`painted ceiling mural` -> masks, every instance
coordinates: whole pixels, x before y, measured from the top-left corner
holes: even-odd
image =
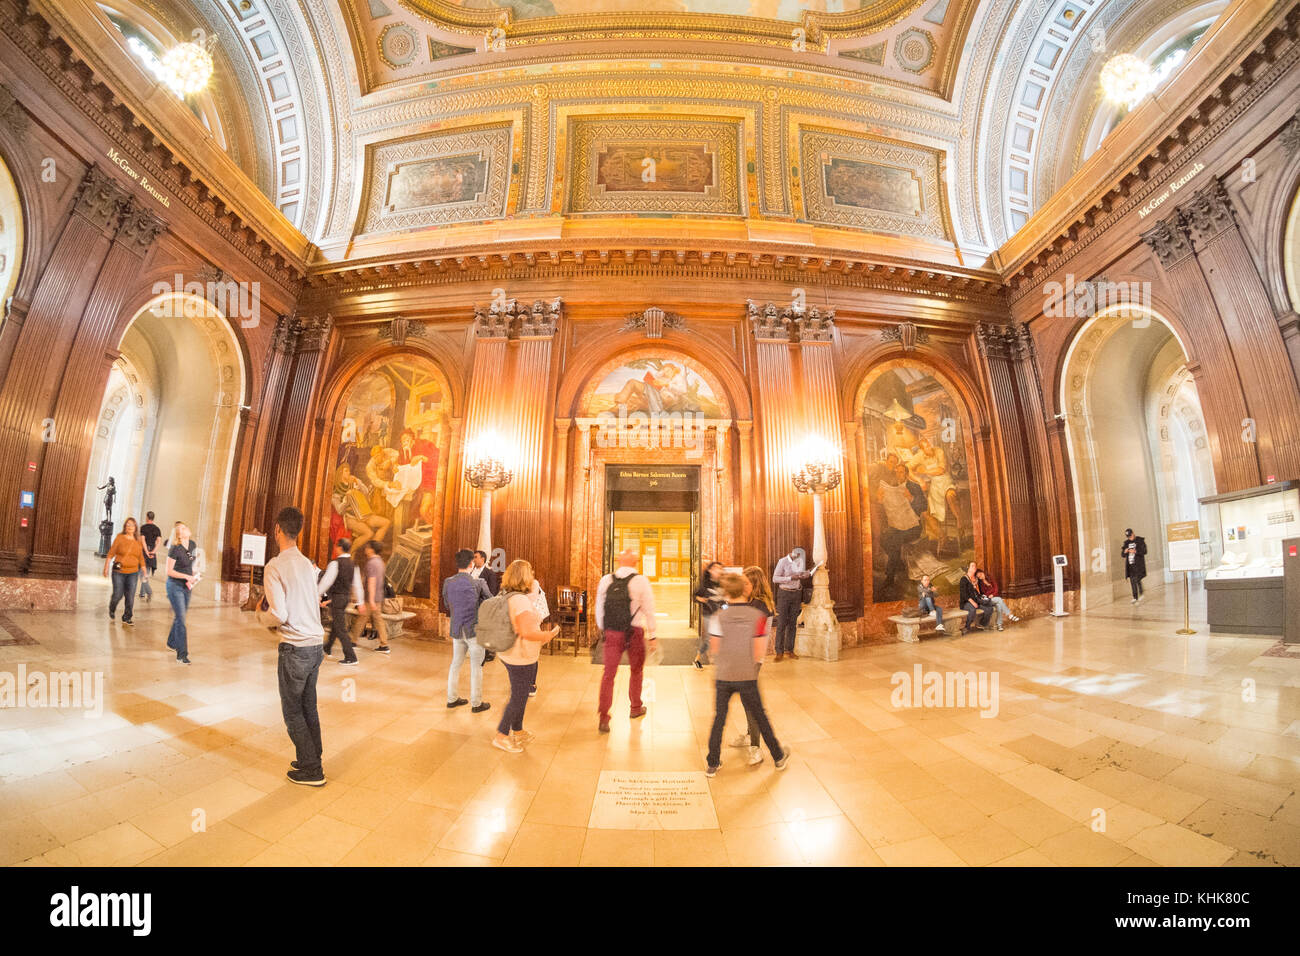
[[[374,254],[357,236],[427,230],[441,248],[455,244],[455,228],[516,218],[593,216],[765,219],[922,240],[918,258],[955,263],[981,261],[1027,220],[1081,161],[1084,139],[1097,137],[1095,75],[1106,56],[1131,50],[1151,57],[1220,8],[1192,0],[246,0],[119,0],[111,6],[121,24],[165,22],[177,36],[204,22],[223,40],[219,103],[248,102],[243,114],[222,113],[231,155],[238,153],[254,182],[330,260]],[[645,160],[655,161],[657,178],[642,178]],[[659,117],[681,117],[675,131]]]

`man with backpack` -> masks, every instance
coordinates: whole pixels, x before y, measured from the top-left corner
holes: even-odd
[[[608,734],[614,680],[623,655],[626,650],[631,670],[629,686],[630,718],[634,719],[645,715],[646,709],[641,702],[641,690],[646,652],[656,648],[654,598],[649,580],[636,572],[638,553],[632,550],[625,550],[618,555],[616,571],[601,578],[598,586],[595,603],[596,624],[603,636],[603,671],[599,701],[599,732]]]

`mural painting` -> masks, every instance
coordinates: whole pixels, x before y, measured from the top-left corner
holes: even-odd
[[[657,358],[643,358],[630,361],[607,374],[593,393],[588,409],[590,415],[612,414],[621,417],[633,413],[683,415],[694,415],[709,419],[724,418],[722,406],[706,381],[683,361]]]
[[[703,144],[669,145],[654,143],[621,143],[605,147],[598,153],[596,183],[607,191],[680,192],[702,193],[715,184],[714,158]]]
[[[924,366],[896,366],[881,373],[868,388],[858,413],[864,429],[868,462],[866,499],[871,509],[874,602],[916,601],[916,583],[924,573],[932,576],[942,596],[954,593],[967,564],[975,559],[971,485],[965,431],[957,402]]]
[[[444,390],[440,376],[430,364],[419,360],[392,359],[362,375],[345,398],[340,448],[335,465],[331,495],[331,540],[347,534],[353,541],[354,555],[372,538],[383,544],[388,580],[398,594],[430,598],[431,546],[436,510],[435,494],[439,459],[439,438],[445,421]]]
[[[903,168],[833,156],[823,167],[826,195],[838,204],[908,216],[919,216],[923,211],[920,182],[911,170]]]
[[[486,190],[488,161],[481,156],[471,154],[441,157],[418,162],[400,164],[390,177],[387,211],[398,212],[430,206],[476,201]]]

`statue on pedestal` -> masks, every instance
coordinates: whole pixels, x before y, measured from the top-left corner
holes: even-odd
[[[100,541],[99,547],[96,553],[96,557],[105,557],[111,548],[113,535],[112,509],[116,496],[116,490],[115,479],[110,476],[105,485],[96,488],[105,491],[103,502],[106,510],[106,518],[99,523]]]

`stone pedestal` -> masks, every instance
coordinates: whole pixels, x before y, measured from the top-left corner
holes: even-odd
[[[829,591],[829,574],[827,568],[821,567],[814,576],[813,594],[811,603],[805,606],[799,618],[795,644],[796,653],[803,657],[834,661],[839,659],[841,640],[841,632]]]

